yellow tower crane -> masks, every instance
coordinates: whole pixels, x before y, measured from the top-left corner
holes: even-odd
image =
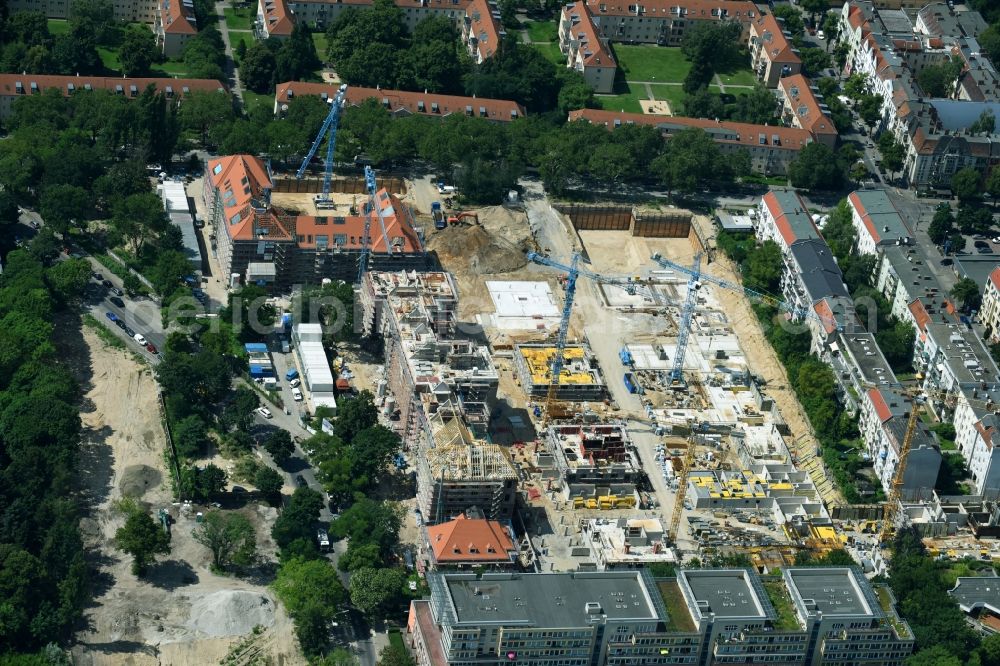
[[[672,539],[675,545],[678,543],[679,531],[687,489],[687,482],[689,474],[694,462],[696,449],[694,435],[688,438],[688,446],[683,458],[682,467],[678,475],[678,487],[675,497],[675,504],[669,527],[668,538]]]

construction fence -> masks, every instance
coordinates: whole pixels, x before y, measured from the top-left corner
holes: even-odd
[[[692,226],[692,213],[684,210],[674,210],[663,213],[641,212],[630,206],[610,205],[561,204],[555,206],[556,210],[568,217],[577,231],[600,230],[630,231],[633,236],[664,238],[685,238],[690,235]]]
[[[320,193],[323,189],[323,178],[315,176],[307,176],[301,179],[286,177],[275,178],[272,191],[280,193]],[[331,192],[343,194],[368,194],[364,176],[334,178],[331,182]],[[386,188],[391,194],[405,195],[407,191],[405,180],[400,177],[376,177],[378,189]]]

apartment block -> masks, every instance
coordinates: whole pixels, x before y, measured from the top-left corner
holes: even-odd
[[[375,198],[376,211],[365,201],[360,215],[315,216],[291,214],[270,204],[270,192],[273,185],[269,166],[262,159],[249,155],[234,155],[208,160],[203,195],[216,238],[218,256],[227,281],[231,284],[259,283],[285,291],[295,284],[314,284],[326,279],[354,282],[363,248],[366,221],[379,214],[384,224],[371,231],[368,264],[370,270],[420,270],[426,266],[427,260],[422,237],[414,224],[411,209],[383,188]]]
[[[313,24],[322,29],[346,11],[371,7],[373,0],[294,0],[288,2],[288,7],[294,15],[294,20]],[[467,7],[471,4],[471,0],[395,0],[395,4],[402,10],[405,25],[412,32],[418,23],[425,18],[432,16],[441,16],[451,19],[457,26],[464,18]]]
[[[807,520],[818,524],[829,523],[829,516],[816,489],[807,472],[798,470],[790,464],[770,463],[754,463],[741,470],[692,470],[689,474],[687,497],[697,509],[754,512],[770,517],[779,525]]]
[[[596,93],[612,93],[617,69],[616,62],[606,41],[599,33],[593,16],[585,0],[580,0],[563,8],[558,28],[560,50],[566,57],[566,66],[580,73]]]
[[[258,0],[257,15],[253,28],[256,37],[260,39],[285,39],[291,36],[294,25],[294,17],[288,5],[287,0]],[[321,59],[326,54],[320,53]]]
[[[569,112],[569,121],[581,120],[603,125],[610,129],[629,124],[640,124],[654,126],[668,139],[676,133],[693,128],[702,129],[716,144],[725,155],[745,151],[750,159],[751,168],[754,172],[769,175],[782,175],[786,173],[788,166],[803,147],[814,140],[813,135],[807,130],[794,127],[783,127],[684,117],[608,111],[593,109],[582,109]]]
[[[612,42],[657,44],[663,46],[680,46],[687,29],[699,21],[736,21],[744,27],[741,39],[747,39],[749,23],[759,16],[759,12],[753,3],[740,0],[646,0],[640,4],[630,4],[621,0],[587,0],[588,7],[601,37]]]
[[[838,385],[838,397],[848,413],[856,415],[870,388],[886,389],[900,388],[900,384],[879,346],[873,334],[865,329],[859,322],[853,327],[848,327],[831,335],[821,347],[819,357],[833,369]]]
[[[767,88],[776,88],[781,78],[800,74],[802,63],[796,50],[791,43],[791,37],[785,30],[783,22],[772,14],[767,15],[757,18],[750,23],[749,47],[751,59],[751,66],[758,78]]]
[[[852,224],[857,234],[857,244],[855,249],[862,255],[876,255],[885,247],[895,245],[910,245],[913,241],[913,234],[883,189],[861,190],[852,192],[847,199],[852,215]]]
[[[127,22],[139,22],[151,25],[158,10],[157,0],[112,0],[111,4],[115,19]],[[8,0],[8,9],[11,14],[21,11],[38,11],[44,13],[47,18],[62,19],[69,19],[72,0]]]
[[[956,433],[956,445],[966,462],[977,494],[995,499],[1000,493],[1000,424],[996,412],[1000,404],[1000,393],[995,388],[986,390],[964,390],[959,393],[955,408],[953,422]]]
[[[979,320],[986,328],[986,334],[991,342],[996,342],[1000,337],[1000,265],[991,271],[985,284],[982,288],[982,302],[977,316]]]
[[[480,64],[495,54],[500,47],[500,43],[506,34],[501,25],[499,9],[497,3],[492,0],[473,0],[466,9],[460,25],[462,40],[475,63]]]
[[[915,408],[911,400],[898,390],[890,388],[871,388],[866,392],[861,404],[859,427],[875,472],[887,494],[893,487],[898,472],[900,448],[904,440],[910,411]],[[922,421],[918,421],[905,467],[901,490],[903,499],[929,497],[935,486],[942,460],[940,449],[933,435]]]
[[[815,140],[835,149],[838,139],[838,132],[829,114],[829,110],[818,90],[806,77],[800,74],[795,74],[778,79],[778,87],[782,101],[782,119],[791,126],[809,131]]]
[[[495,569],[508,569],[516,566],[518,550],[515,542],[513,529],[510,524],[461,514],[454,519],[437,525],[423,526],[424,555],[432,568],[453,569],[480,567]]]
[[[217,80],[197,79],[149,78],[125,78],[82,76],[70,76],[27,74],[0,74],[0,121],[7,118],[12,114],[14,102],[19,98],[31,95],[37,95],[47,90],[53,89],[58,90],[67,97],[75,93],[99,90],[104,90],[128,99],[137,99],[151,86],[173,103],[180,104],[186,96],[193,92],[227,92],[224,84]]]
[[[374,98],[394,117],[404,117],[412,115],[419,115],[424,117],[441,118],[457,114],[483,119],[493,122],[510,122],[526,115],[524,108],[516,102],[486,98],[458,96],[374,88],[348,87],[345,96],[345,105],[356,106]],[[338,92],[338,86],[320,83],[304,82],[284,82],[276,86],[274,113],[278,115],[287,111],[287,106],[297,95],[317,96],[325,101],[332,100]]]
[[[196,20],[191,0],[157,0],[158,4],[153,23],[153,31],[156,37],[157,44],[166,57],[179,57],[189,39],[197,34]]]
[[[448,666],[511,663],[553,666],[629,666],[659,664],[783,663],[798,666],[833,663],[901,666],[913,648],[912,632],[893,610],[891,593],[877,596],[865,578],[855,568],[786,568],[780,576],[760,576],[748,570],[683,570],[674,578],[654,581],[645,570],[530,574],[428,574],[431,599],[411,602],[407,636],[421,666]]]

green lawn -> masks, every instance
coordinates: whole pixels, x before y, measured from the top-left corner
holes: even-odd
[[[251,33],[238,33],[230,32],[230,41],[235,55],[238,43],[242,41],[247,49],[255,42]]]
[[[643,99],[647,99],[645,91],[642,86],[636,86],[627,92],[616,95],[599,95],[595,97],[596,101],[600,104],[601,108],[609,111],[641,113],[643,112],[640,102]]]
[[[327,56],[327,48],[328,44],[326,34],[323,32],[313,32],[312,37],[317,53],[319,56],[320,60],[325,61]]]
[[[69,25],[67,20],[61,19],[48,19],[48,29],[50,34],[54,36],[64,34],[69,31]]]
[[[687,95],[683,90],[682,86],[674,85],[652,84],[649,86],[652,90],[654,99],[659,100],[665,100],[669,102],[671,106],[671,110],[674,115],[682,115],[684,101]]]
[[[748,69],[741,69],[728,73],[719,73],[719,77],[724,85],[733,85],[754,86],[757,80],[752,71]]]
[[[116,50],[110,49],[106,47],[97,47],[98,53],[104,67],[113,72],[121,72],[121,65],[119,57]]]
[[[243,91],[243,97],[245,106],[245,110],[248,114],[255,108],[263,106],[270,110],[273,110],[274,102],[274,96],[266,94],[259,94],[249,91]]]
[[[225,7],[224,12],[228,29],[243,30],[251,30],[255,16],[255,12],[249,8],[241,9],[237,9],[230,7]]]
[[[558,42],[558,30],[555,21],[529,21],[524,24],[527,31],[532,42]]]
[[[682,82],[690,69],[691,65],[681,52],[681,48],[669,47],[661,47],[653,45],[620,45],[614,45],[613,49],[626,80],[633,81],[649,81]]]
[[[566,57],[560,50],[558,43],[550,43],[548,44],[536,44],[532,46],[541,52],[547,59],[556,64],[565,66],[566,62]]]
[[[151,76],[178,77],[182,77],[187,76],[186,66],[182,61],[171,59],[155,65],[151,69]]]

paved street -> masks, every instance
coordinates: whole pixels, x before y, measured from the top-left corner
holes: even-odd
[[[227,2],[216,2],[215,7],[219,23],[219,29],[225,46],[226,64],[226,72],[231,93],[239,100],[241,107],[243,104],[243,93],[239,76],[239,72],[234,57],[227,22],[223,10],[231,4]]]

